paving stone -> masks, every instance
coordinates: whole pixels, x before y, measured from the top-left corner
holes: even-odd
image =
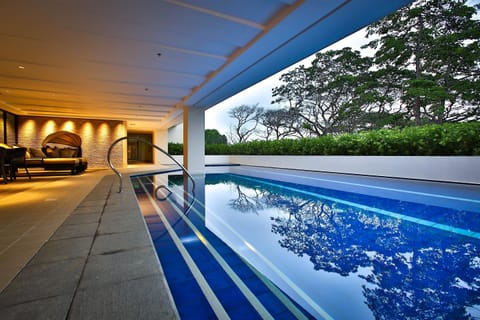
[[[72,295],[63,295],[24,303],[0,309],[0,319],[4,320],[25,319],[41,319],[62,320],[66,319],[70,304],[72,299]]]
[[[10,285],[0,293],[0,309],[22,303],[62,295],[71,295],[72,297],[78,282],[85,262],[85,258],[77,258],[79,259],[66,260],[50,263],[30,265],[26,267],[21,271]]]
[[[105,214],[114,214],[128,212],[126,213],[135,212],[139,212],[139,207],[131,204],[129,205],[125,204],[127,205],[121,206],[117,205],[113,206],[106,206],[103,212]]]
[[[52,240],[66,239],[70,238],[85,237],[93,237],[96,232],[99,223],[87,223],[85,224],[62,225],[54,234],[51,239]]]
[[[82,201],[80,205],[78,206],[79,208],[88,207],[102,207],[105,203],[105,199],[101,199],[97,200],[87,200]]]
[[[57,240],[51,240],[46,243],[39,251],[31,261],[30,264],[34,264],[45,263],[64,260],[79,258],[84,257],[85,259],[88,255],[93,241],[93,237],[83,237],[81,238],[76,238]]]
[[[72,213],[72,215],[89,214],[98,214],[102,213],[103,209],[103,206],[98,206],[100,207],[77,207]]]
[[[146,231],[145,225],[143,221],[140,217],[123,217],[123,218],[103,216],[100,225],[98,229],[98,234],[103,234],[122,233],[126,232],[135,231],[141,232],[142,231]]]
[[[98,223],[100,219],[101,214],[100,212],[98,213],[90,213],[71,215],[65,219],[64,225],[77,224],[94,223]]]
[[[131,218],[136,216],[136,214],[139,210],[140,209],[136,209],[124,208],[113,211],[106,208],[103,213],[102,216],[106,218],[110,218],[115,219],[113,218],[121,219],[127,217]],[[138,216],[140,215],[139,213]]]
[[[134,248],[147,247],[151,245],[150,239],[148,235],[144,232],[137,232],[133,232],[117,233],[114,234],[100,235],[96,237],[92,249],[92,255],[102,254],[115,251],[124,250],[129,250]]]
[[[161,273],[156,255],[152,248],[139,248],[126,251],[115,251],[103,254],[90,256],[85,268],[80,288],[85,288],[100,287],[108,284],[120,282],[133,279],[136,279]]]
[[[84,201],[91,201],[100,200],[104,200],[108,198],[111,191],[109,185],[108,187],[96,188],[88,195],[84,198]]]
[[[100,288],[92,288],[82,289],[78,291],[73,303],[71,312],[70,319],[178,319],[175,309],[170,303],[171,299],[165,286],[159,276],[152,276],[118,283]]]

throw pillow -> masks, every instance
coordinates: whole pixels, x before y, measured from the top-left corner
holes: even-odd
[[[45,158],[46,156],[41,149],[37,148],[29,148],[29,152],[31,156],[31,157],[36,158]]]

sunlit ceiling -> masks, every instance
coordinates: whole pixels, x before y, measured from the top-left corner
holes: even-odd
[[[410,0],[353,0],[349,1],[329,0],[164,0],[68,0],[19,0],[0,1],[0,108],[21,115],[54,116],[72,118],[87,118],[124,120],[143,129],[167,128],[181,121],[183,105],[206,109],[319,50],[410,2]]]

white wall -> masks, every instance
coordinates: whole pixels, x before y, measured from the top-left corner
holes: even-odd
[[[413,157],[405,156],[206,156],[206,164],[235,164],[295,169],[342,173],[402,178],[438,181],[466,183],[480,184],[480,156],[417,156]]]
[[[168,142],[175,143],[183,143],[183,123],[181,123],[177,125],[168,129]]]
[[[168,152],[168,148],[169,130],[155,130],[153,136],[153,143],[158,146],[164,150]],[[153,150],[153,160],[154,164],[163,164],[166,162],[168,163],[164,154],[156,149],[154,147]]]

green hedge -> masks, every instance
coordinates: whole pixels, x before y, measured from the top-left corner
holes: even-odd
[[[335,136],[325,136],[316,138],[300,139],[287,139],[275,141],[255,141],[230,145],[206,145],[205,151],[207,155],[392,155],[415,155],[419,156],[436,155],[480,155],[480,122],[469,122],[467,123],[451,123],[439,125],[432,125],[417,127],[409,127],[402,129],[384,129],[353,134],[346,134]],[[169,144],[169,153],[178,155],[183,153],[183,144]]]
[[[168,143],[168,153],[172,155],[183,155],[183,144],[179,143]]]

